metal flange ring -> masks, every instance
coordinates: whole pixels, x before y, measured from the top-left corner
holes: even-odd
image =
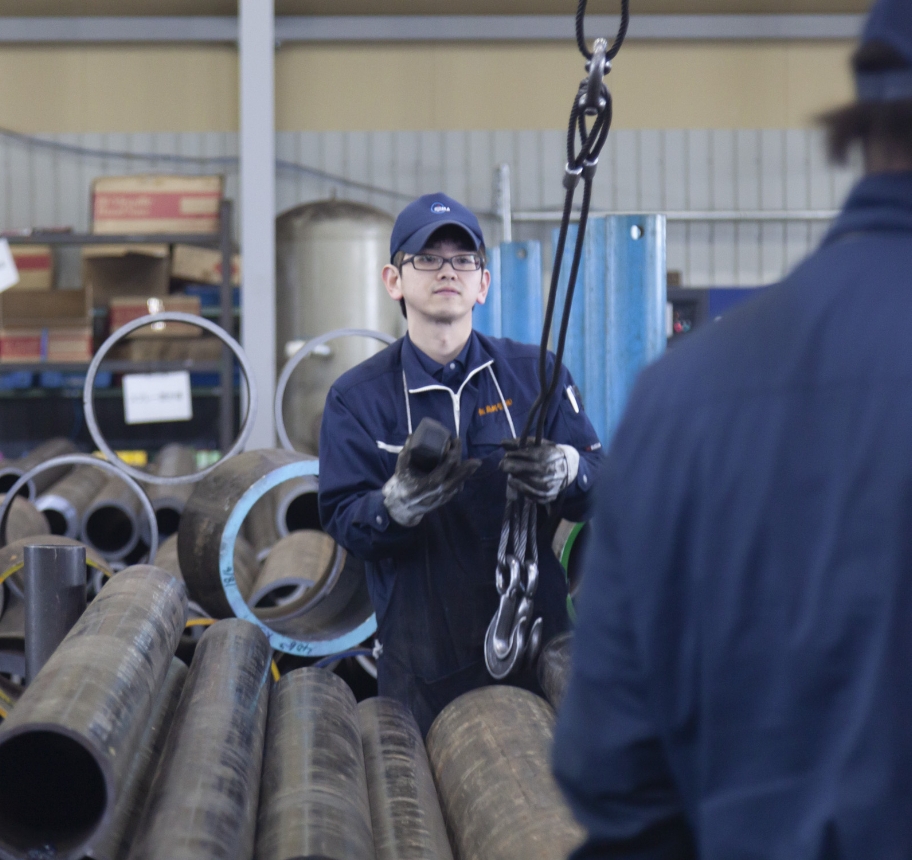
[[[237,438],[231,448],[222,455],[221,462],[242,451],[253,429],[257,405],[257,395],[253,371],[240,344],[218,325],[198,315],[179,312],[161,312],[136,319],[119,328],[105,340],[89,365],[83,391],[83,404],[86,423],[95,444],[118,469],[138,481],[155,484],[174,485],[199,481],[213,469],[217,463],[197,472],[186,475],[172,476],[162,476],[140,470],[123,462],[110,447],[101,433],[96,420],[93,398],[95,379],[100,366],[106,355],[117,342],[138,329],[158,322],[181,322],[203,329],[218,338],[231,349],[238,361],[246,382],[248,393],[248,407]]]
[[[56,457],[40,463],[20,477],[7,493],[0,507],[0,545],[6,545],[6,522],[11,505],[19,490],[32,478],[48,469],[66,465],[85,465],[98,468],[123,480],[137,496],[148,520],[149,528],[149,558],[153,556],[159,540],[158,526],[154,510],[151,502],[139,483],[113,463],[94,456],[83,454],[70,454]]]
[[[244,520],[258,500],[276,486],[291,479],[307,476],[318,476],[319,464],[318,460],[303,460],[276,468],[254,482],[243,494],[230,512],[221,535],[219,547],[219,576],[225,596],[235,616],[258,626],[268,638],[271,646],[275,650],[302,656],[323,656],[338,653],[355,647],[375,633],[377,628],[376,616],[370,608],[368,601],[360,619],[356,619],[350,629],[328,638],[298,637],[275,630],[258,617],[248,605],[238,588],[234,573],[234,546]]]
[[[285,450],[292,451],[296,450],[287,432],[284,419],[283,406],[285,391],[292,374],[299,364],[319,347],[337,338],[350,336],[371,338],[390,345],[398,339],[383,332],[367,329],[344,328],[331,331],[311,339],[287,361],[282,370],[277,383],[274,404],[275,427],[281,444]]]

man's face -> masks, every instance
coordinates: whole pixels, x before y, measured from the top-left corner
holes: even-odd
[[[388,294],[395,300],[404,299],[409,319],[419,316],[435,323],[453,323],[471,314],[474,305],[485,303],[490,280],[490,272],[483,268],[471,271],[461,271],[454,268],[452,262],[446,262],[438,271],[426,271],[416,268],[411,260],[424,254],[430,254],[445,258],[476,253],[469,244],[447,239],[431,243],[418,255],[408,255],[399,269],[393,266],[385,267],[383,275]]]

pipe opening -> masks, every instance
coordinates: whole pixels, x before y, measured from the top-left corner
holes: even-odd
[[[180,522],[180,512],[174,508],[168,507],[163,507],[156,510],[155,514],[159,532],[160,542],[173,534],[177,533]]]
[[[68,531],[68,523],[66,517],[59,511],[51,508],[47,508],[42,511],[46,518],[52,534],[55,535],[66,536]]]
[[[86,521],[85,530],[85,536],[95,549],[103,553],[116,553],[125,550],[133,540],[135,525],[131,518],[122,509],[111,506],[103,506],[92,512]]]
[[[299,495],[288,504],[285,516],[285,522],[289,533],[295,531],[306,529],[322,531],[319,515],[318,498],[316,491]]]
[[[0,772],[5,776],[0,783],[0,842],[19,854],[32,856],[51,856],[51,852],[62,854],[83,843],[95,830],[105,811],[107,798],[104,776],[98,763],[83,746],[71,738],[50,731],[31,731],[16,736],[0,745]]]
[[[21,474],[9,473],[0,475],[0,494],[6,494],[21,476]],[[19,490],[18,495],[26,499],[30,499],[30,491],[27,483]]]

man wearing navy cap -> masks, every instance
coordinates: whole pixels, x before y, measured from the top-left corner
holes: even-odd
[[[382,652],[378,662],[379,693],[407,704],[425,734],[439,711],[460,694],[492,682],[484,663],[484,634],[499,605],[494,575],[508,483],[546,508],[538,518],[539,579],[534,612],[543,619],[543,641],[568,628],[567,587],[564,574],[550,547],[551,530],[559,517],[584,520],[601,447],[565,368],[559,371],[559,393],[547,413],[544,444],[505,454],[503,442],[517,437],[539,392],[538,347],[484,336],[472,330],[472,309],[486,300],[490,280],[481,228],[472,212],[441,192],[419,198],[399,213],[391,238],[391,263],[383,268],[382,279],[390,298],[400,303],[408,323],[408,335],[339,378],[328,394],[320,437],[320,515],[325,529],[346,549],[365,560]],[[459,439],[441,464],[426,474],[412,462],[412,434],[424,418],[434,418]],[[537,690],[534,673],[526,668],[512,682]]]
[[[749,860],[865,860],[912,857],[912,230],[912,1],[880,0],[874,7],[854,62],[859,100],[823,118],[836,156],[861,143],[868,167],[818,251],[761,297],[701,331],[643,373],[603,466],[582,588],[572,676],[559,718],[553,755],[556,774],[589,838],[573,858]]]

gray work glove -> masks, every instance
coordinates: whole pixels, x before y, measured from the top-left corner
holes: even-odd
[[[398,457],[394,474],[382,488],[384,504],[391,518],[401,525],[408,527],[416,526],[426,514],[450,501],[462,488],[463,484],[481,464],[481,460],[471,459],[461,462],[461,447],[458,441],[450,447],[441,463],[429,472],[422,472],[411,465],[411,443],[414,436],[410,435]]]
[[[540,504],[547,504],[554,501],[560,493],[576,479],[579,466],[579,452],[572,446],[543,440],[540,445],[531,444],[524,448],[515,448],[512,442],[504,444],[508,449],[499,467],[508,475],[508,487],[530,498]]]

